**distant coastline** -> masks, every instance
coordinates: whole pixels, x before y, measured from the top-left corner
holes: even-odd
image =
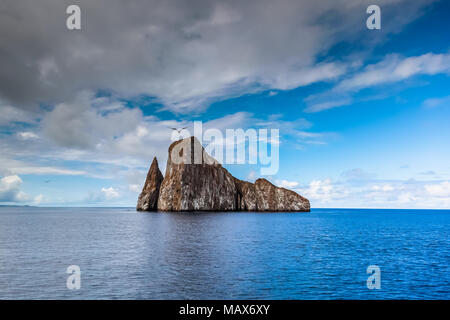
[[[27,205],[0,205],[0,208],[4,207],[8,208],[13,207],[35,207],[37,206]]]

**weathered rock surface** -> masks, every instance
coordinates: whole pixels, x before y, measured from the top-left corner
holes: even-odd
[[[235,178],[235,182],[237,193],[237,201],[238,209],[244,211],[258,211],[258,207],[256,193],[255,185],[249,182],[240,180]]]
[[[138,210],[150,211],[157,209],[161,211],[310,211],[310,204],[308,200],[293,191],[277,187],[265,179],[258,179],[254,184],[235,178],[213,158],[207,153],[196,138],[191,137],[171,143],[164,180],[158,168],[155,158],[152,164],[144,188],[138,200]],[[155,192],[160,193],[155,200]]]
[[[159,196],[160,187],[163,180],[163,176],[158,166],[158,160],[154,157],[144,185],[143,190],[138,199],[137,210],[140,211],[149,211],[156,210]]]
[[[233,176],[216,161],[205,152],[199,141],[195,138],[191,137],[173,143],[169,148],[169,155],[166,168],[166,173],[160,190],[160,194],[158,204],[158,209],[162,211],[229,211],[236,210],[236,190]]]
[[[280,188],[275,186],[266,179],[257,179],[254,184],[255,188],[256,202],[258,207],[258,211],[310,211],[310,205],[309,201],[305,198],[299,195],[295,192],[284,188]]]

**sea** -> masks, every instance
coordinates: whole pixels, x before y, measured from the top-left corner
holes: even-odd
[[[0,212],[0,299],[450,299],[450,210],[314,209],[309,213],[258,213],[240,212],[180,213],[136,212],[134,208],[65,208],[1,207]]]

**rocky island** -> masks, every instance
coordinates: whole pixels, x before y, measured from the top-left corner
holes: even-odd
[[[310,211],[310,201],[295,192],[284,188],[277,187],[265,179],[258,179],[253,183],[240,180],[234,177],[219,163],[207,153],[195,136],[174,142],[170,146],[165,175],[164,178],[159,168],[156,157],[154,158],[150,168],[141,194],[138,199],[137,210],[142,211],[270,211],[284,212],[291,211],[299,212]]]

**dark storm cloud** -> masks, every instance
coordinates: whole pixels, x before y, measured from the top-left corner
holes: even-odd
[[[123,97],[145,94],[156,97],[171,111],[182,112],[204,107],[206,101],[254,91],[259,88],[289,89],[319,81],[334,79],[346,72],[346,61],[333,61],[329,59],[317,64],[316,56],[325,53],[334,44],[342,40],[365,41],[365,9],[371,1],[342,0],[338,1],[261,0],[257,1],[180,0],[158,1],[131,0],[61,1],[3,0],[0,4],[0,99],[16,108],[31,109],[38,103],[59,103],[72,99],[82,90],[110,90]],[[371,33],[372,41],[377,41],[389,32],[395,32],[418,15],[427,1],[398,1],[377,1],[383,7],[383,30],[376,35]],[[82,31],[70,31],[65,28],[66,6],[78,3],[82,12]]]

